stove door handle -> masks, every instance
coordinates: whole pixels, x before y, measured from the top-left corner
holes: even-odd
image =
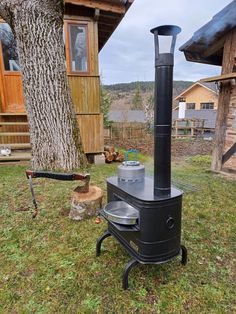
[[[167,228],[170,230],[173,229],[173,228],[175,224],[175,219],[172,217],[170,215],[166,221]]]

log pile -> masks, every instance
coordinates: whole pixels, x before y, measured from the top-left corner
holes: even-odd
[[[117,151],[115,149],[113,146],[105,146],[104,151],[105,157],[105,161],[106,163],[117,162],[122,162],[126,159],[125,158],[124,154]]]

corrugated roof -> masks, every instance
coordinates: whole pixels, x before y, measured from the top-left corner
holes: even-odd
[[[128,111],[123,110],[119,110],[115,111],[116,110],[109,112],[108,117],[109,120],[115,122],[132,122],[145,123],[145,116],[144,111],[140,110],[126,110]]]
[[[200,84],[201,84],[215,92],[218,93],[218,89],[217,84],[214,83],[216,82],[200,82]]]
[[[211,21],[210,21],[194,33],[191,39],[189,40],[178,49],[184,52],[186,59],[189,61],[218,65],[222,65],[222,61],[224,41],[224,36],[230,31],[236,27],[236,0],[233,0],[232,2],[214,16]],[[207,50],[215,45],[217,43],[216,47],[210,51],[209,55],[207,54]]]

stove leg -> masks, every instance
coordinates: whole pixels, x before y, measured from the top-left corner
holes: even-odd
[[[104,239],[105,239],[110,236],[111,236],[111,234],[107,229],[102,236],[97,240],[96,247],[96,255],[97,257],[100,256],[101,252],[101,245]]]
[[[181,245],[181,258],[182,256],[181,261],[182,265],[186,265],[187,263],[187,250],[185,246]]]
[[[123,273],[122,282],[122,286],[125,291],[128,287],[128,278],[130,270],[139,263],[137,260],[133,259],[129,261],[126,266]]]

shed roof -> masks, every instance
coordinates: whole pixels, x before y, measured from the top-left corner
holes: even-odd
[[[145,123],[145,115],[143,110],[126,110],[128,111],[122,110],[115,110],[109,112],[108,117],[109,120],[115,122],[132,122]]]
[[[93,0],[87,1],[89,0],[65,0],[66,5],[65,6],[65,15],[71,16],[76,15],[88,17],[97,19],[98,23],[98,35],[99,51],[100,51],[121,21],[127,11],[134,1],[135,0],[98,0],[100,1]]]
[[[225,35],[229,32],[236,27],[236,0],[234,0],[214,16],[211,21],[210,21],[194,33],[191,39],[190,39],[178,49],[184,52],[185,56],[188,61],[210,64],[215,65],[222,65],[223,50],[225,39]]]
[[[206,110],[208,109],[203,110],[199,110],[187,109],[189,110],[185,110],[185,118],[189,118],[189,119],[193,118],[197,119],[201,119],[205,120],[204,125],[205,128],[210,129],[214,129],[215,127],[216,120],[217,110]],[[173,110],[172,113],[172,120],[174,120],[178,118],[178,112],[177,110]]]

